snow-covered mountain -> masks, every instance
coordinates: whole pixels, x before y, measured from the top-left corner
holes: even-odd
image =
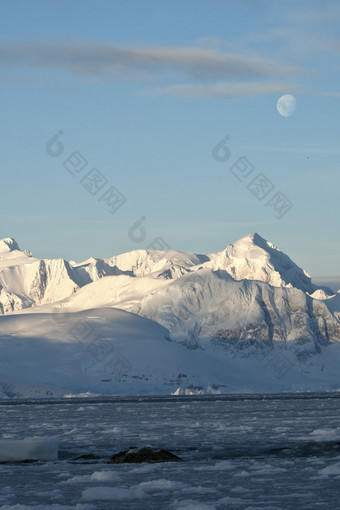
[[[247,236],[241,239],[220,252],[209,255],[209,261],[205,263],[202,267],[215,269],[216,270],[221,269],[226,270],[229,275],[236,280],[256,280],[268,283],[273,286],[278,287],[294,287],[305,292],[314,292],[317,287],[312,284],[311,279],[307,272],[298,267],[291,259],[271,243],[262,238],[261,236],[255,233]]]
[[[137,250],[107,259],[98,259],[92,258],[80,263],[66,261],[62,259],[40,260],[33,258],[30,252],[20,250],[15,240],[8,238],[0,241],[0,313],[4,314],[32,306],[55,302],[68,297],[82,287],[105,277],[124,275],[141,278],[147,276],[155,279],[173,280],[182,278],[186,274],[208,269],[216,271],[223,270],[235,280],[253,280],[265,282],[275,287],[296,288],[311,294],[322,289],[312,284],[310,276],[296,265],[290,258],[257,234],[251,234],[231,245],[221,252],[205,255],[178,252],[174,250],[165,251],[155,250]],[[325,295],[329,295],[333,292],[324,288]]]
[[[291,350],[279,345],[265,345],[251,356],[237,356],[227,351],[209,348],[192,350],[181,344],[170,341],[167,330],[154,322],[136,315],[113,308],[99,308],[69,313],[36,313],[12,314],[0,317],[0,347],[1,351],[0,370],[0,398],[26,397],[67,396],[98,394],[183,394],[239,392],[315,391],[335,389],[339,388],[340,343],[332,343],[317,355],[304,360],[297,358]]]
[[[33,258],[30,252],[22,252],[14,239],[3,239],[0,243],[0,315],[0,345],[6,345],[11,358],[21,337],[28,350],[36,348],[37,342],[48,358],[52,344],[56,349],[55,361],[59,367],[65,365],[66,345],[75,345],[73,332],[83,321],[80,317],[87,316],[80,337],[87,341],[86,328],[91,324],[91,335],[99,335],[103,346],[119,335],[121,351],[126,359],[132,358],[131,352],[139,352],[140,370],[126,378],[125,391],[166,392],[177,384],[178,374],[186,373],[185,384],[194,387],[233,387],[232,381],[240,381],[235,374],[244,369],[234,368],[246,361],[250,364],[244,375],[252,373],[256,364],[260,364],[260,374],[265,374],[266,359],[275,352],[299,366],[300,374],[310,372],[318,380],[322,357],[332,349],[340,348],[340,296],[327,288],[314,285],[309,275],[277,248],[257,234],[250,234],[220,252],[207,255],[169,251],[138,250],[106,259],[90,259],[81,263],[59,259],[41,260]],[[85,367],[77,362],[78,376],[65,386],[49,376],[47,387],[52,386],[75,392],[101,391],[102,387],[83,374]],[[151,375],[155,370],[154,350],[158,351],[163,363],[164,377]],[[137,325],[129,335],[122,333],[121,319],[123,312],[125,324]],[[221,368],[217,377],[211,370],[211,356]],[[155,332],[153,344],[148,343],[150,327]],[[6,365],[0,363],[0,386],[4,367],[11,367],[8,360]],[[108,391],[124,392],[121,386],[117,384]],[[292,388],[291,378],[289,383],[279,387]],[[77,357],[74,352],[71,357],[71,366]],[[223,367],[228,370],[228,377],[223,376]],[[67,318],[69,325],[65,331],[64,324]],[[190,378],[185,367],[191,367]],[[320,379],[324,385],[325,371]],[[6,377],[10,379],[10,369]]]
[[[20,250],[14,239],[2,239],[0,243],[0,315],[37,305],[56,302],[69,296],[83,286],[107,275],[114,275],[123,273],[115,265],[100,259],[91,259],[79,264],[61,259],[44,259],[40,260],[32,257],[30,252]]]

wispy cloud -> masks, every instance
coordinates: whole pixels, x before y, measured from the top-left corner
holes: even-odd
[[[153,89],[151,92],[159,94],[169,94],[175,96],[198,97],[211,97],[220,98],[240,96],[246,96],[262,94],[281,93],[288,92],[301,93],[305,92],[302,88],[296,85],[284,83],[249,82],[248,82],[242,82],[238,83],[218,83],[206,85],[189,84],[175,85]]]
[[[294,56],[309,56],[315,59],[316,53],[335,53],[339,52],[339,33],[340,7],[339,2],[332,0],[328,2],[306,0],[305,2],[287,2],[287,8],[283,8],[284,4],[281,2],[279,11],[271,11],[270,22],[266,24],[268,28],[246,37],[246,42],[255,43],[265,43],[269,51],[271,42],[277,43],[276,54],[289,56],[295,61]],[[271,2],[273,6],[276,2]]]
[[[175,73],[199,81],[219,80],[223,79],[236,80],[270,78],[289,74],[299,70],[296,66],[280,63],[273,59],[267,58],[258,54],[252,55],[228,53],[216,50],[193,47],[127,47],[84,41],[53,43],[44,42],[30,43],[4,43],[0,45],[0,67],[26,67],[66,71],[76,74],[82,74],[100,77],[109,77],[120,80],[143,79],[157,78],[167,73]]]
[[[338,50],[339,43],[336,39],[329,37],[323,37],[313,34],[304,32],[298,27],[282,27],[278,28],[273,28],[251,36],[249,40],[256,43],[264,43],[268,45],[272,42],[277,42],[281,44],[281,54],[283,48],[288,48],[292,54],[313,55],[315,58],[315,52],[321,53],[324,52],[333,52]]]
[[[333,92],[321,91],[321,92],[314,94],[317,95],[318,95],[326,97],[331,97],[340,98],[340,92]],[[310,94],[313,95],[313,93]]]
[[[330,5],[324,2],[319,2],[319,8],[312,8],[300,10],[294,9],[291,13],[292,18],[301,22],[306,23],[315,22],[319,24],[323,22],[335,22],[337,23],[340,19],[340,7],[337,2]]]

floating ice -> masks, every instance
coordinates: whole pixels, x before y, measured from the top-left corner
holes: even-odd
[[[29,437],[22,440],[0,440],[0,462],[12,462],[30,460],[34,460],[49,461],[58,459],[58,438],[54,437]]]
[[[324,468],[319,471],[319,474],[328,476],[331,475],[340,475],[340,462],[337,463]]]
[[[128,500],[140,498],[144,498],[145,494],[142,489],[138,488],[112,487],[93,487],[85,489],[82,493],[82,498],[88,501],[99,500]]]

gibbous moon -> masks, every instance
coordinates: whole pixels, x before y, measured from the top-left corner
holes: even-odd
[[[289,94],[285,94],[278,99],[277,104],[277,110],[279,114],[285,117],[289,117],[290,116],[295,112],[296,106],[296,99],[293,95]]]

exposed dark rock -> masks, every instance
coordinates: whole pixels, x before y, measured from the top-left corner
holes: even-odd
[[[79,456],[72,460],[96,460],[100,459],[100,457],[93,454],[86,454]]]
[[[27,464],[36,463],[40,462],[40,461],[33,459],[23,459],[25,460],[9,461],[4,461],[0,462],[0,465],[6,465],[4,464],[13,465]]]
[[[156,451],[150,448],[146,447],[141,449],[137,448],[129,448],[128,450],[120,452],[111,456],[109,462],[110,464],[131,463],[140,463],[147,462],[152,463],[161,462],[182,461],[182,459],[168,451],[163,449]]]

